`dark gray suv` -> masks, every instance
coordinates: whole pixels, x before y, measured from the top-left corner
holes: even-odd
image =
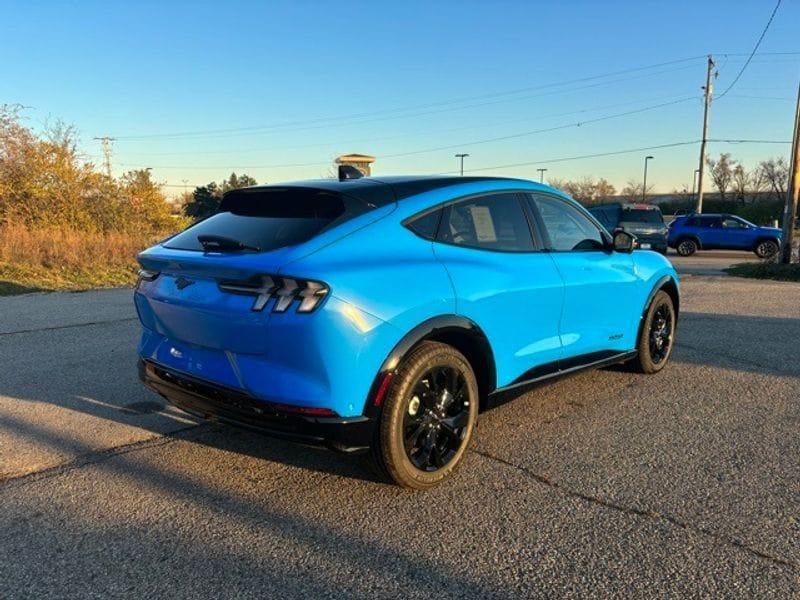
[[[588,209],[590,213],[604,225],[610,233],[619,228],[636,236],[639,248],[654,250],[663,254],[667,253],[667,238],[669,230],[664,222],[662,214],[658,206],[641,203],[614,203],[595,206]]]

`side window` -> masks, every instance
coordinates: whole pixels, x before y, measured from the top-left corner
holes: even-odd
[[[746,225],[742,222],[737,219],[731,218],[725,218],[722,222],[723,228],[730,229],[745,229]]]
[[[564,201],[542,196],[535,196],[534,200],[550,239],[552,249],[556,251],[591,250],[603,249],[605,245],[601,234],[595,224],[577,209]]]
[[[439,225],[439,221],[442,213],[442,209],[439,209],[429,212],[406,223],[406,227],[421,237],[432,240],[436,237],[436,233]]]
[[[700,217],[700,226],[706,228],[717,228],[721,226],[719,218],[715,217],[707,217],[703,216],[705,217]]]
[[[517,193],[499,193],[474,198],[452,204],[445,208],[438,236],[439,241],[456,245],[489,250],[521,252],[532,251],[534,247],[528,222]]]

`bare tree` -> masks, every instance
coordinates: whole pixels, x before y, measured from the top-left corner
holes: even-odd
[[[765,185],[778,199],[782,199],[786,196],[789,174],[789,167],[787,162],[784,157],[780,157],[762,161],[759,165],[760,176],[764,179]]]
[[[742,164],[737,164],[733,169],[731,182],[733,191],[736,197],[736,200],[742,203],[745,203],[746,195],[747,194],[750,182],[750,177]]]
[[[654,188],[651,184],[647,186],[646,194],[643,194],[643,182],[639,182],[635,180],[631,179],[627,181],[626,186],[622,189],[621,194],[622,196],[630,201],[638,202],[642,200],[643,195],[645,196],[651,193]]]
[[[551,187],[564,191],[569,182],[565,179],[555,178],[547,180],[547,184]]]
[[[717,190],[720,195],[720,199],[724,201],[727,192],[733,179],[733,172],[736,161],[732,160],[730,153],[722,153],[717,161],[707,157],[706,162],[709,169],[711,177]]]

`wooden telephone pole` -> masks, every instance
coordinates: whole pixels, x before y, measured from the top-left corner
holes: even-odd
[[[789,178],[785,208],[783,217],[783,235],[782,262],[786,264],[791,262],[792,247],[798,206],[800,199],[800,85],[798,91],[797,104],[795,117]]]
[[[704,88],[704,113],[699,165],[698,187],[696,213],[702,213],[703,205],[703,197],[704,193],[703,189],[706,154],[706,149],[708,134],[709,111],[713,93],[713,72],[715,65],[712,55],[708,55],[707,74],[706,84]]]

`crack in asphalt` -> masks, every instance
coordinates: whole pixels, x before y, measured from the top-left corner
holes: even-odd
[[[641,517],[656,521],[664,522],[688,531],[693,531],[721,543],[727,544],[749,553],[757,557],[794,570],[800,570],[800,564],[753,547],[735,538],[717,533],[709,529],[683,521],[673,516],[659,512],[621,505],[611,501],[566,487],[547,477],[500,457],[481,450],[472,449],[471,452],[490,460],[503,464],[520,472],[540,483],[568,497],[574,498],[628,515]]]
[[[131,317],[129,318],[90,322],[78,323],[73,324],[47,327],[26,329],[11,331],[4,331],[0,332],[0,337],[20,334],[51,331],[91,326],[111,324],[135,321],[138,320],[137,317]]]
[[[511,468],[566,497],[572,498],[627,515],[664,523],[687,531],[691,531],[723,544],[729,545],[759,558],[795,571],[800,570],[800,564],[751,546],[740,540],[688,522],[668,514],[624,505],[596,496],[566,487],[556,481],[506,459],[478,449],[470,449],[473,453]],[[14,489],[38,482],[122,455],[142,450],[161,447],[186,439],[193,433],[201,434],[213,428],[214,422],[204,422],[185,427],[144,440],[87,453],[65,463],[29,473],[0,478],[0,489]],[[0,332],[0,337],[21,334],[137,321],[136,317],[4,332]],[[712,353],[734,362],[739,362],[763,369],[771,369],[769,366],[717,351]],[[698,352],[702,350],[692,345],[679,342],[675,346]]]

